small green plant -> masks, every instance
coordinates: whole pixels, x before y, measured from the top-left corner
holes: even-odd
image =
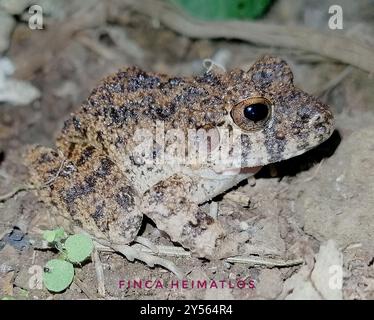
[[[186,11],[193,16],[199,18],[206,20],[217,20],[240,19],[255,19],[262,16],[270,6],[273,0],[203,0],[205,1],[197,0],[169,0],[172,2],[182,7]]]
[[[74,276],[74,265],[79,265],[87,259],[91,254],[94,248],[92,240],[90,237],[84,234],[76,234],[67,236],[63,228],[59,228],[52,230],[46,230],[43,234],[43,238],[60,252],[60,258],[49,260],[44,268],[43,279],[44,284],[49,291],[56,292],[60,292],[66,289],[72,283]]]
[[[50,243],[57,243],[61,241],[62,239],[66,238],[66,234],[63,228],[59,228],[52,230],[48,230],[44,231],[43,236],[44,239]]]

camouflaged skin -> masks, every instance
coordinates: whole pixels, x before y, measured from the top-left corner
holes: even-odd
[[[109,158],[91,146],[73,145],[66,159],[53,150],[39,146],[32,149],[27,160],[30,168],[37,168],[37,172],[33,172],[34,182],[39,185],[51,180],[52,183],[39,191],[42,198],[47,199],[50,204],[56,206],[61,214],[78,226],[93,234],[100,239],[108,239],[117,244],[129,243],[135,238],[141,225],[143,215],[139,210],[139,195],[127,182],[126,178]]]
[[[63,160],[64,162],[56,179],[41,193],[41,197],[55,206],[74,222],[99,237],[115,242],[129,243],[134,239],[140,227],[143,213],[148,216],[175,241],[190,249],[199,256],[213,257],[217,239],[223,239],[225,235],[223,226],[199,210],[198,204],[209,200],[218,193],[228,189],[251,174],[245,174],[223,178],[212,171],[206,179],[201,170],[212,170],[209,166],[181,168],[169,162],[150,166],[137,161],[133,152],[136,145],[133,134],[141,128],[155,130],[155,121],[162,121],[165,131],[172,129],[206,129],[227,127],[241,129],[231,118],[230,111],[238,103],[251,97],[263,97],[272,102],[270,118],[259,131],[241,131],[242,157],[241,168],[260,167],[267,164],[287,159],[302,153],[326,140],[331,134],[334,128],[333,116],[326,105],[294,86],[292,73],[286,62],[276,57],[263,56],[248,71],[235,70],[222,74],[210,73],[194,77],[174,77],[146,72],[134,67],[119,71],[103,80],[82,105],[66,122],[56,142],[58,152],[42,147],[33,148],[26,157],[34,183],[42,183],[56,175]],[[156,147],[153,154],[156,158],[158,151]],[[203,186],[209,181],[209,189]]]

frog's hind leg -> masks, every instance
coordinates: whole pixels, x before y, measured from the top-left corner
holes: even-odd
[[[142,223],[142,214],[139,210],[139,198],[137,193],[126,178],[114,163],[101,151],[89,145],[79,145],[71,143],[68,151],[63,155],[59,152],[43,147],[36,147],[28,156],[28,162],[32,173],[33,181],[42,184],[52,178],[52,183],[44,186],[42,192],[49,197],[50,202],[59,209],[61,213],[79,227],[92,234],[97,238],[106,240],[112,243],[123,244],[132,242],[137,235]]]

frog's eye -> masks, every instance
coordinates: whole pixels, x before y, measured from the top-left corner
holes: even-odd
[[[263,128],[265,124],[269,118],[272,110],[270,101],[262,97],[253,97],[244,100],[240,102],[232,108],[231,112],[231,116],[235,124],[239,126],[241,129],[249,131],[257,130]]]

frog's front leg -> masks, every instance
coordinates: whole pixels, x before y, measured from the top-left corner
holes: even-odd
[[[142,202],[142,212],[155,222],[158,229],[166,232],[170,237],[172,241],[181,243],[185,247],[189,249],[198,256],[209,258],[213,257],[218,240],[224,236],[224,230],[220,223],[204,212],[192,199],[194,184],[190,177],[182,175],[176,175],[158,183],[145,193]]]

